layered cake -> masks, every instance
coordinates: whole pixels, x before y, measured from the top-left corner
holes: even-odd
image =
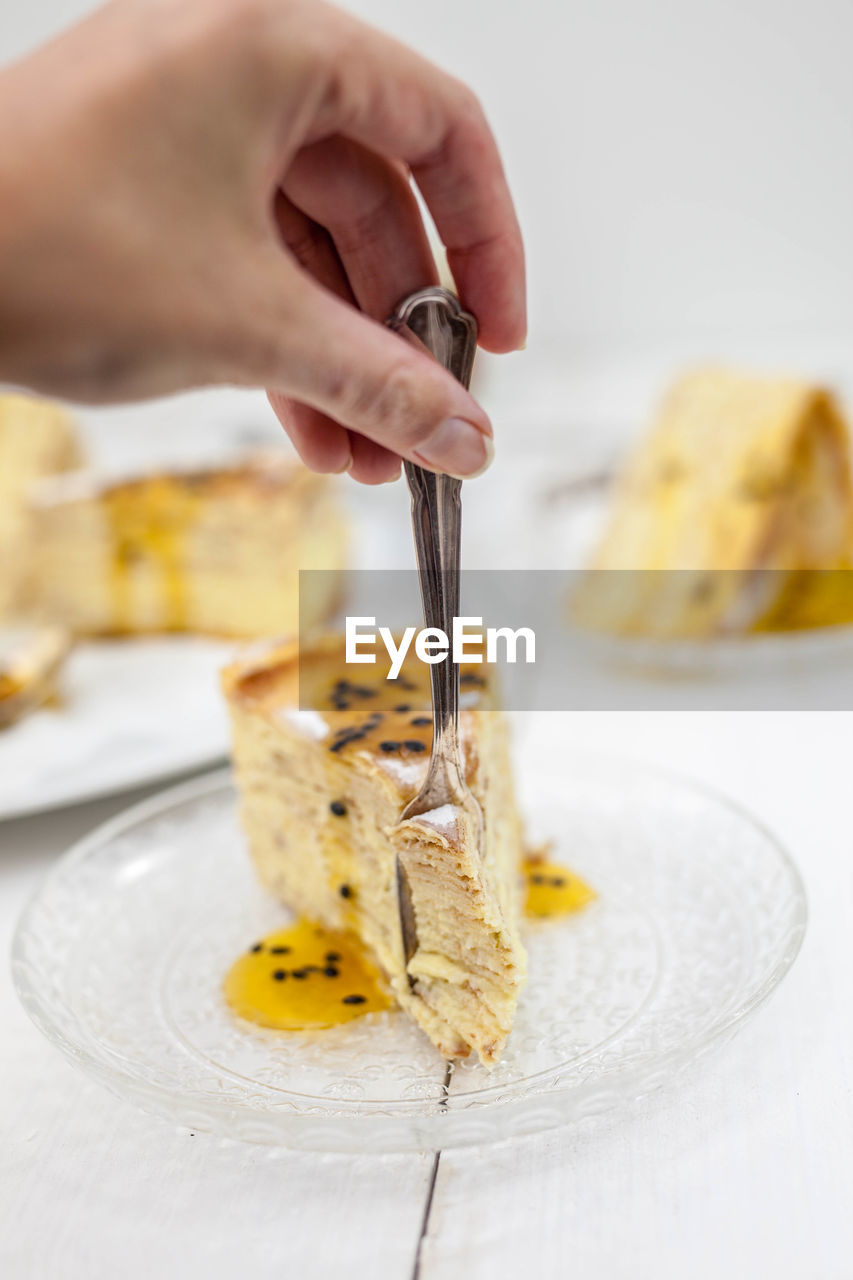
[[[0,394],[0,616],[11,615],[25,605],[31,567],[29,495],[32,485],[41,478],[80,465],[81,455],[72,420],[61,407],[48,401],[20,394]]]
[[[583,623],[619,633],[663,637],[697,637],[836,621],[840,600],[849,616],[853,599],[847,586],[853,512],[848,429],[838,405],[828,392],[797,380],[748,376],[724,370],[699,370],[681,379],[671,390],[654,425],[619,479],[610,518],[574,607]]]
[[[522,899],[522,828],[515,800],[505,718],[496,708],[481,665],[462,666],[460,730],[467,780],[483,814],[481,831],[452,805],[401,823],[401,814],[426,775],[432,735],[427,668],[413,658],[392,681],[383,665],[346,667],[343,637],[325,637],[299,655],[296,644],[273,646],[228,667],[223,678],[233,726],[233,755],[249,849],[260,879],[281,901],[302,917],[358,936],[387,979],[399,1006],[419,1025],[446,1058],[461,1058],[473,1052],[487,1065],[498,1060],[511,1027],[525,972],[525,954],[518,930]],[[418,945],[407,965],[401,932],[398,863],[409,885]]]
[[[15,627],[0,629],[0,728],[8,726],[51,699],[56,693],[59,674],[70,647],[70,636],[60,628]]]
[[[232,467],[149,475],[109,484],[80,472],[39,484],[34,497],[34,592],[38,614],[81,635],[189,631],[225,636],[253,637],[297,631],[299,623],[299,570],[328,570],[312,581],[310,624],[326,618],[337,602],[346,545],[346,532],[333,481],[279,455],[264,455]]]

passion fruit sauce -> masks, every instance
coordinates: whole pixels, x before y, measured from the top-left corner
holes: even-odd
[[[595,891],[573,871],[559,864],[550,861],[540,855],[530,855],[523,860],[523,871],[526,889],[525,904],[525,916],[533,918],[549,918],[565,916],[581,910],[597,897]]]
[[[318,1030],[346,1023],[366,1014],[393,1008],[395,1003],[382,976],[354,935],[330,929],[303,919],[256,942],[230,967],[224,982],[224,996],[230,1008],[238,1017],[269,1028],[294,1031]],[[534,855],[523,862],[526,890],[525,915],[538,918],[563,916],[579,911],[596,898],[595,892],[571,870]]]
[[[267,1027],[284,1030],[310,1030],[337,1026],[369,1013],[391,1008],[394,1002],[380,974],[354,936],[303,920],[270,934],[255,944],[231,966],[224,983],[224,995],[232,1011],[242,1018]]]

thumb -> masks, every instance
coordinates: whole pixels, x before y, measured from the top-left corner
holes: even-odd
[[[278,325],[278,352],[269,351],[276,368],[270,370],[271,388],[309,405],[345,427],[426,468],[462,478],[478,475],[490,464],[493,455],[492,430],[488,416],[456,379],[427,355],[421,353],[384,326],[372,320],[309,279],[301,276],[295,288],[292,277],[287,281],[290,300],[286,322]]]

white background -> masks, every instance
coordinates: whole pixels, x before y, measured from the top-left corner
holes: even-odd
[[[849,73],[853,7],[838,0],[702,0],[599,0],[573,4],[470,0],[360,0],[354,8],[409,40],[475,84],[496,127],[522,215],[531,267],[531,351],[549,349],[548,378],[573,369],[575,404],[593,420],[646,411],[651,385],[683,353],[762,353],[846,380],[853,365],[853,76]],[[717,1280],[722,1275],[800,1280],[849,1280],[853,1273],[853,1113],[851,739],[849,716],[574,717],[574,737],[673,765],[722,786],[774,826],[803,868],[812,918],[802,957],[771,1004],[740,1037],[679,1088],[612,1122],[489,1150],[443,1154],[422,1259],[422,1280],[578,1276],[586,1280]],[[4,972],[0,980],[0,1271],[14,1280],[219,1277],[346,1276],[402,1280],[411,1276],[432,1158],[312,1157],[221,1146],[144,1118],[71,1071],[20,1012]],[[5,942],[23,900],[63,847],[125,802],[117,800],[0,828],[0,924]],[[0,10],[0,57],[13,57],[86,8],[75,0],[6,1]],[[522,378],[522,401],[549,404],[554,398]]]
[[[850,68],[853,10],[847,0],[435,0],[351,0],[348,7],[405,39],[474,85],[494,122],[520,209],[530,256],[533,342],[555,337],[579,342],[650,341],[693,333],[704,340],[710,353],[762,335],[845,333],[853,327],[853,83]],[[11,58],[91,7],[82,0],[5,1],[0,10],[0,58]]]

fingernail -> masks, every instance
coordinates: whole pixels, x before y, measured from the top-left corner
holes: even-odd
[[[414,458],[430,468],[460,478],[471,479],[483,473],[493,460],[494,451],[491,439],[471,423],[462,419],[452,418],[447,420],[420,446]]]

